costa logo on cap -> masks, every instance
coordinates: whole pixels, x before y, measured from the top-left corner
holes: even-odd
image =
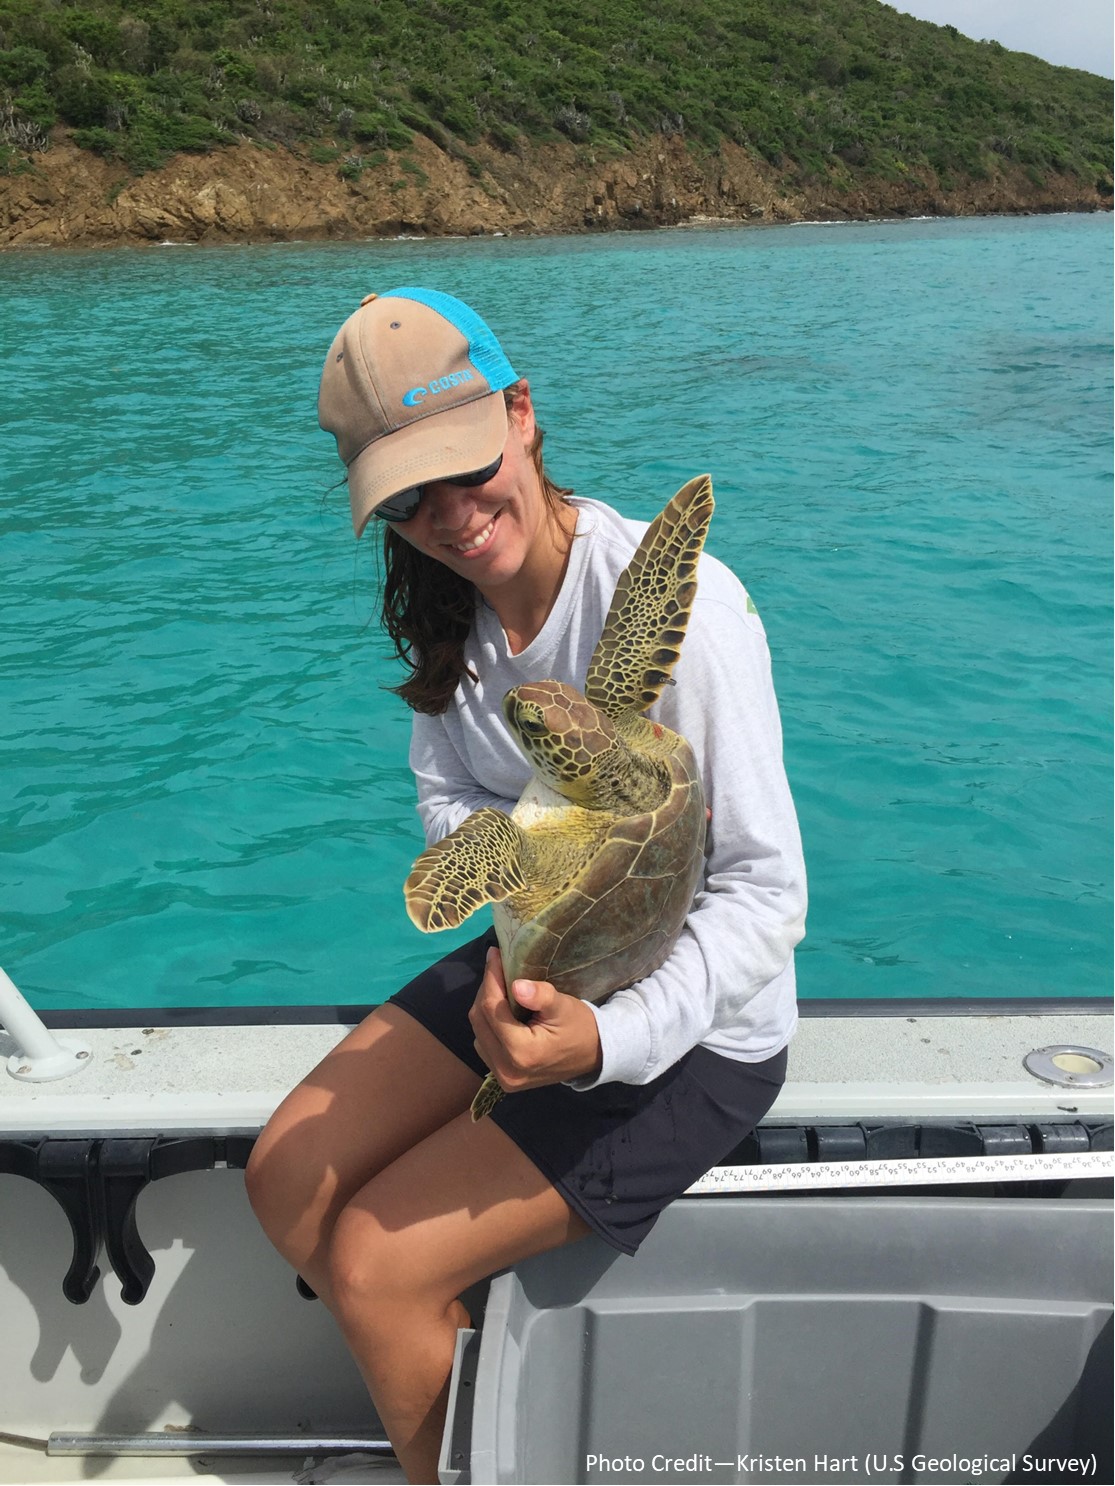
[[[402,397],[403,406],[411,407],[419,405],[428,396],[434,396],[464,382],[475,380],[472,371],[466,370],[431,380],[427,385],[413,388]]]

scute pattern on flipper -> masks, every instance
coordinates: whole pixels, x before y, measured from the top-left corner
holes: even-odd
[[[679,657],[696,590],[697,566],[714,507],[710,477],[704,474],[683,486],[649,527],[634,558],[619,579],[600,640],[588,668],[584,697],[614,719],[629,711],[643,713],[657,700]]]
[[[474,910],[490,902],[499,901],[527,886],[522,870],[523,832],[501,811],[486,807],[468,817],[458,830],[425,850],[416,861],[403,887],[408,914],[418,928],[428,932],[459,926]]]
[[[476,1123],[490,1113],[504,1096],[504,1091],[498,1081],[493,1074],[489,1073],[474,1098],[470,1107],[472,1122]]]

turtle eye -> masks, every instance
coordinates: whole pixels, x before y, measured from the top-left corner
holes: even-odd
[[[518,725],[521,731],[529,736],[536,737],[543,735],[547,732],[546,724],[542,719],[530,716],[517,718]]]

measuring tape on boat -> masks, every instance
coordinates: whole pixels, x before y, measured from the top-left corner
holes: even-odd
[[[1066,1153],[825,1162],[797,1162],[774,1165],[726,1166],[712,1169],[684,1193],[693,1196],[732,1192],[768,1192],[860,1187],[922,1186],[961,1182],[1012,1182],[1115,1177],[1115,1154],[1108,1152],[1074,1152]]]

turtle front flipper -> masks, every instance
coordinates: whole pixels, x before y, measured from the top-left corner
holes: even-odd
[[[527,886],[522,870],[523,832],[505,813],[486,807],[468,817],[458,829],[423,852],[416,861],[403,887],[408,915],[420,930],[433,932],[456,927],[482,905],[502,900]]]
[[[619,578],[603,631],[587,671],[585,698],[615,719],[628,711],[643,713],[657,700],[677,661],[696,591],[697,565],[714,508],[710,476],[697,476],[681,488],[647,530],[630,563]]]
[[[505,1092],[500,1085],[494,1074],[489,1073],[475,1096],[471,1106],[471,1114],[473,1122],[477,1122],[489,1114],[498,1102],[505,1096]]]

